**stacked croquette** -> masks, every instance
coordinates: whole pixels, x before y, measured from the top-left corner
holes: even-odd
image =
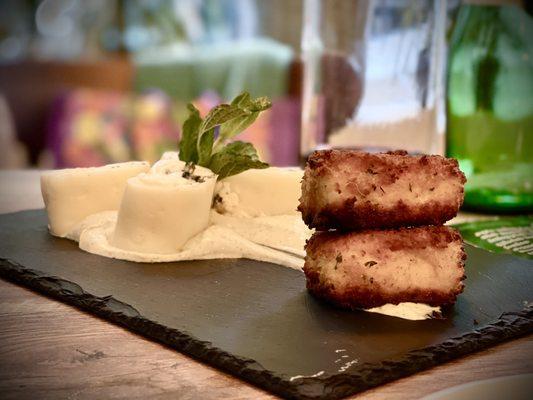
[[[457,231],[442,224],[456,215],[463,201],[465,178],[456,160],[434,155],[412,156],[403,151],[375,154],[346,150],[325,150],[315,152],[309,158],[305,169],[299,208],[305,223],[316,231],[307,244],[304,269],[308,290],[314,295],[341,307],[353,309],[378,307],[388,303],[414,302],[438,306],[453,304],[463,289],[465,255],[461,236]]]

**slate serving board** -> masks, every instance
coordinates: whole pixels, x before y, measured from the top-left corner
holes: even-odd
[[[338,310],[316,300],[306,292],[303,273],[280,266],[242,259],[153,264],[141,264],[104,258],[83,252],[71,241],[51,237],[47,232],[44,210],[0,215],[0,276],[19,283],[79,307],[162,343],[284,397],[303,399],[335,399],[347,396],[533,331],[533,261],[506,255],[498,255],[468,246],[466,289],[454,307],[446,311],[446,320],[410,321],[369,313]],[[298,377],[316,375],[312,378]]]

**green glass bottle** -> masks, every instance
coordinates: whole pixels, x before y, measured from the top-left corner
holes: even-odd
[[[511,212],[533,212],[533,18],[516,6],[485,6],[465,4],[459,11],[451,40],[448,77],[447,120],[447,156],[457,158],[468,179],[465,189],[465,208],[498,213]]]

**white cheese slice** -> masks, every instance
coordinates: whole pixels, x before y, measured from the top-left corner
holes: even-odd
[[[246,216],[250,217],[297,214],[297,207],[301,192],[301,182],[304,172],[298,168],[287,168],[271,167],[264,169],[251,169],[241,173],[224,179],[217,185],[215,203],[217,211],[237,216]]]
[[[54,235],[63,237],[87,216],[98,212],[118,209],[127,180],[132,177],[148,170],[150,165],[146,162],[128,162],[108,165],[101,167],[67,169],[44,172],[41,177],[41,190],[48,216],[50,232]]]
[[[111,238],[111,244],[118,248],[143,253],[166,254],[176,253],[191,238],[207,228],[214,189],[216,181],[216,175],[206,168],[196,167],[193,173],[198,180],[187,179],[182,176],[184,163],[178,160],[167,160],[156,163],[149,173],[139,175],[128,180],[121,205],[119,209],[115,230]]]

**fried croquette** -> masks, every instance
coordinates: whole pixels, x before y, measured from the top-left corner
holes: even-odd
[[[438,306],[452,304],[463,290],[465,252],[460,234],[452,228],[443,226],[429,226],[377,231],[365,231],[345,233],[333,232],[316,232],[306,245],[306,256],[304,268],[308,290],[315,296],[343,308],[353,309],[378,307],[388,303],[415,302]]]
[[[307,225],[318,230],[341,229],[345,230],[394,228],[404,226],[439,225],[454,217],[463,201],[465,177],[459,168],[456,160],[436,155],[412,156],[403,151],[387,153],[373,154],[349,150],[324,150],[313,153],[308,159],[302,184],[302,193],[298,209]]]

